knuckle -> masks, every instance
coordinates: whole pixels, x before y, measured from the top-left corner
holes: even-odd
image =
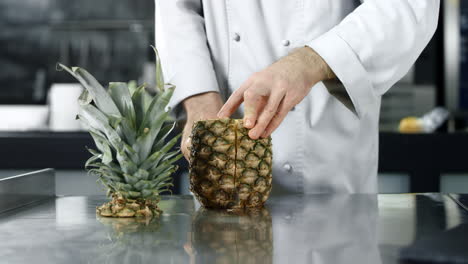
[[[245,86],[244,86],[240,87],[241,88],[235,90],[233,93],[234,96],[239,97],[243,95],[243,94],[247,89],[247,87]]]
[[[281,78],[277,80],[276,81],[275,85],[277,89],[280,89],[284,90],[289,86],[289,82],[286,80],[282,78]]]
[[[286,111],[282,110],[284,111],[277,112],[274,117],[272,121],[272,122],[279,123],[283,120],[286,115],[287,115],[288,111]]]
[[[264,110],[264,111],[267,115],[272,116],[276,114],[277,113],[277,109],[276,109],[272,107],[266,107]]]
[[[243,94],[244,98],[252,98],[256,97],[256,93],[253,90],[249,89],[245,91],[244,92]]]
[[[268,82],[270,79],[266,74],[259,72],[254,75],[254,80],[253,78],[254,83],[258,85],[262,85]]]
[[[295,103],[296,100],[291,99],[293,98],[286,98],[284,101],[284,108],[289,109],[296,105],[296,101]]]
[[[231,96],[235,97],[234,98],[238,97],[242,95],[242,93],[241,89],[238,89],[234,91]],[[229,100],[228,101],[229,103]]]

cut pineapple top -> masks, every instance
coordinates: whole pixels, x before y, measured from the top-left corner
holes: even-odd
[[[167,141],[166,139],[174,128],[175,122],[167,122],[169,113],[165,109],[174,91],[174,86],[166,85],[153,96],[142,86],[138,87],[133,83],[110,83],[108,89],[103,88],[94,77],[82,68],[69,68],[61,64],[60,66],[74,76],[86,89],[79,98],[80,108],[79,119],[92,136],[96,144],[97,150],[89,150],[93,155],[87,162],[85,166],[89,168],[89,172],[98,176],[100,181],[108,188],[110,194],[127,199],[151,199],[156,200],[161,192],[168,190],[172,183],[172,174],[178,168],[174,163],[183,156],[179,150],[172,149],[177,142],[179,135]]]

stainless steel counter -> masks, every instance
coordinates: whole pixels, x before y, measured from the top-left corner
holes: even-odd
[[[59,197],[30,205],[0,214],[0,263],[161,263],[333,263],[414,263],[407,260],[418,260],[422,263],[439,259],[449,263],[467,263],[468,256],[466,252],[468,233],[468,213],[454,199],[464,197],[436,194],[414,195],[297,195],[271,198],[266,209],[238,214],[206,210],[198,207],[191,196],[167,196],[160,202],[164,213],[160,220],[149,223],[139,222],[132,219],[98,219],[95,214],[95,207],[106,201],[105,197]]]
[[[47,199],[55,197],[55,175],[53,169],[44,169],[38,171],[12,176],[0,178],[0,213],[25,205]]]

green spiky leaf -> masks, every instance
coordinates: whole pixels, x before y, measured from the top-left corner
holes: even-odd
[[[102,153],[100,156],[102,163],[107,164],[111,162],[112,160],[112,152],[110,147],[107,143],[106,139],[90,131],[90,133],[97,147],[101,152]]]
[[[174,129],[176,125],[176,122],[172,122],[172,123],[165,125],[162,129],[161,127],[160,133],[159,133],[157,138],[156,139],[152,149],[152,152],[154,152],[160,149],[164,146],[166,138],[167,138]]]
[[[130,93],[132,96],[137,89],[138,89],[138,85],[136,81],[133,80],[128,83],[128,88],[130,92]]]
[[[183,156],[175,147],[181,134],[171,138],[172,132],[175,127],[175,122],[169,122],[170,118],[167,106],[173,94],[175,87],[164,82],[162,67],[158,52],[155,49],[156,59],[156,94],[150,93],[145,84],[140,86],[133,81],[128,83],[116,82],[111,82],[107,90],[90,74],[86,70],[77,67],[69,68],[59,63],[60,68],[65,70],[73,76],[83,85],[85,89],[78,99],[80,106],[80,112],[77,116],[85,129],[89,131],[96,145],[96,149],[87,149],[92,155],[85,164],[90,175],[98,176],[98,182],[102,183],[108,190],[109,195],[117,193],[125,198],[131,198],[158,199],[159,194],[170,190],[172,184],[172,174],[179,168],[174,163]]]
[[[154,117],[157,116],[163,112],[167,112],[165,110],[174,91],[174,86],[168,86],[159,96],[155,96],[152,101],[146,112],[139,128],[139,134],[143,133],[144,129],[150,127],[151,124]]]
[[[111,115],[121,115],[117,107],[112,99],[107,92],[97,80],[90,74],[85,70],[81,68],[77,67],[69,68],[62,64],[58,64],[60,68],[65,70],[77,79],[85,88],[89,92],[96,104],[99,109],[105,113]]]
[[[176,144],[181,135],[180,134],[178,135],[168,142],[166,144],[162,149],[154,153],[145,160],[140,166],[140,168],[144,169],[148,169],[157,165],[168,151]]]
[[[134,107],[129,89],[127,83],[119,82],[111,82],[109,85],[109,93],[112,99],[116,105],[120,112],[125,117],[129,120],[132,127],[135,127],[135,112]]]
[[[121,139],[118,134],[109,124],[109,119],[101,112],[95,107],[91,105],[83,105],[80,109],[80,120],[84,121],[88,126],[106,135],[108,140],[114,148],[118,150],[121,149]]]
[[[89,90],[84,89],[80,96],[79,96],[78,100],[80,105],[85,105],[90,104],[93,100],[93,98],[88,91]]]
[[[143,86],[138,87],[136,91],[132,94],[132,101],[134,106],[136,119],[136,126],[134,126],[138,128],[141,127],[145,114],[151,103],[152,99],[150,95],[148,93],[145,88],[145,85],[141,85]]]
[[[152,47],[155,53],[156,69],[156,86],[159,91],[163,91],[164,89],[164,85],[165,83],[163,73],[161,61],[158,50],[153,46]]]
[[[144,130],[142,135],[138,138],[137,138],[136,142],[133,146],[133,147],[139,154],[140,160],[145,160],[149,155],[152,149],[153,144],[168,114],[168,113],[165,112],[161,114],[151,123],[150,127]]]

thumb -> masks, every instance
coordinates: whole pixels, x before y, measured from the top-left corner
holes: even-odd
[[[182,146],[182,151],[187,161],[190,161],[191,144],[191,137],[187,137],[183,143]]]

